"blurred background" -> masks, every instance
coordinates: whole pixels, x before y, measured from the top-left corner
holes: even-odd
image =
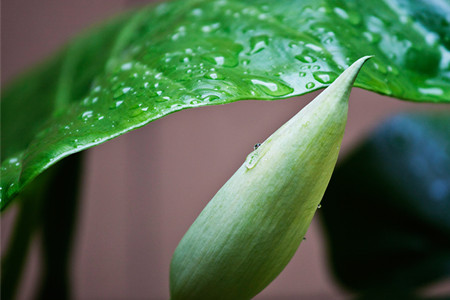
[[[305,96],[272,102],[250,101],[178,112],[88,151],[85,157],[83,189],[73,257],[73,286],[76,299],[168,299],[168,279],[170,258],[180,239],[208,201],[242,163],[255,144],[262,141],[318,94],[314,93]],[[3,0],[1,10],[1,83],[5,84],[21,72],[52,53],[79,31],[131,7],[141,5],[149,1],[123,0],[44,0],[40,1],[22,0]],[[351,295],[336,284],[327,266],[327,245],[316,217],[295,257],[278,278],[255,299],[348,299]],[[382,120],[398,111],[439,110],[444,106],[408,103],[355,88],[351,96],[348,124],[342,147],[341,158]],[[20,292],[19,299],[30,299],[35,289],[34,283],[39,273],[40,248],[35,242],[25,276],[25,286]],[[16,210],[12,207],[1,217],[2,251],[6,248]],[[435,290],[450,290],[449,281],[436,285]]]

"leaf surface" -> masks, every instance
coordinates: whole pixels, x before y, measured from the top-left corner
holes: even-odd
[[[1,146],[2,173],[1,184],[2,191],[1,204],[2,209],[23,187],[44,170],[64,157],[99,144],[171,113],[187,108],[228,103],[246,99],[275,100],[304,94],[327,86],[346,68],[358,58],[367,55],[376,55],[361,73],[354,85],[380,93],[414,101],[450,102],[450,19],[450,4],[446,1],[349,1],[270,1],[266,0],[238,1],[190,1],[170,2],[143,8],[136,12],[130,12],[74,40],[52,59],[16,82],[3,92],[1,118],[2,127]]]

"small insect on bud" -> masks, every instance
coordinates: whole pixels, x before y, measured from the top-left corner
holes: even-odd
[[[292,257],[302,241],[321,200],[335,166],[346,123],[350,90],[361,67],[369,57],[362,57],[339,76],[336,81],[296,115],[274,133],[247,157],[246,161],[218,192],[201,213],[180,242],[172,258],[170,274],[171,300],[191,300],[250,299],[264,289],[284,268]]]

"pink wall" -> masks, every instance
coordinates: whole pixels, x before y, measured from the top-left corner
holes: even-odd
[[[246,101],[218,107],[210,107],[179,112],[93,149],[87,154],[85,181],[74,259],[74,280],[76,299],[168,299],[168,271],[170,258],[179,240],[206,203],[239,166],[256,143],[263,140],[291,116],[312,99],[314,94],[298,98],[273,102]],[[76,32],[90,24],[123,9],[127,5],[143,1],[108,0],[59,1],[3,0],[2,8],[2,81],[6,81],[32,63],[47,55]],[[335,285],[326,270],[325,249],[320,227],[315,220],[295,257],[286,269],[257,299],[344,299],[346,294]],[[407,103],[354,88],[352,93],[348,125],[342,152],[347,151],[382,119],[393,112],[405,110],[438,109],[439,106]],[[21,293],[21,299],[28,299],[38,270],[39,250],[35,247],[26,277],[27,287]],[[2,218],[2,250],[7,239],[14,210],[10,210]]]

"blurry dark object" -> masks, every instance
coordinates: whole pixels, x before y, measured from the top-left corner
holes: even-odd
[[[372,299],[398,299],[411,298],[417,293],[417,289],[450,276],[450,115],[447,111],[438,113],[402,114],[390,119],[377,129],[371,137],[339,166],[333,175],[329,186],[323,200],[322,217],[328,239],[331,263],[338,280],[348,288]]]

